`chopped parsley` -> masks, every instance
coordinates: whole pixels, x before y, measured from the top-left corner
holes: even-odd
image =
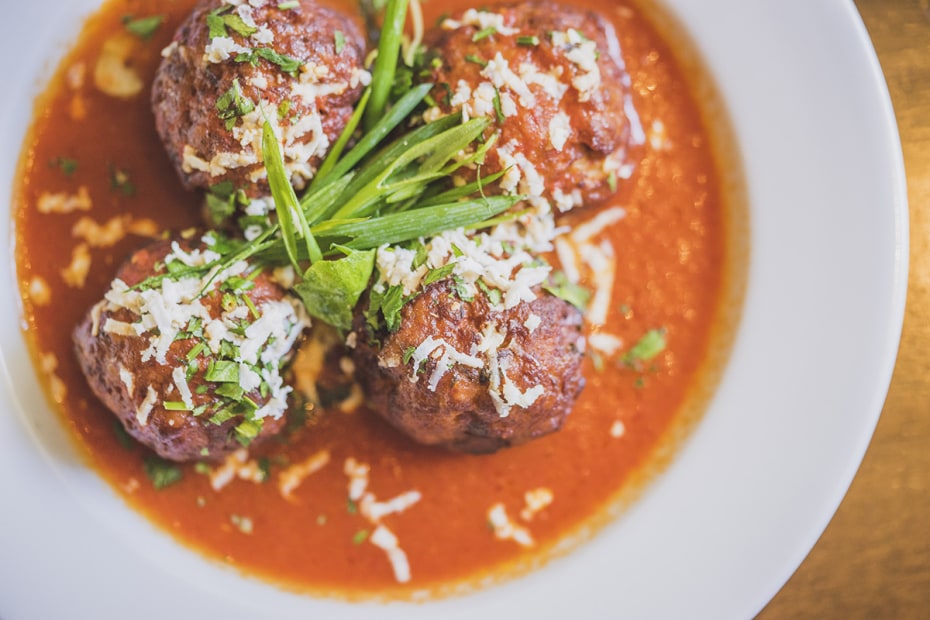
[[[154,455],[150,455],[145,458],[143,464],[145,472],[155,489],[160,490],[178,482],[182,479],[183,475],[181,469],[173,463]]]
[[[298,0],[290,0],[292,1],[283,2],[278,5],[277,9],[284,11],[293,9],[298,7],[300,4]]]
[[[441,280],[452,274],[455,267],[455,263],[450,263],[438,268],[430,270],[423,279],[422,284],[424,287]]]
[[[523,46],[538,46],[540,43],[540,38],[534,35],[532,36],[521,36],[517,37],[517,44]]]
[[[111,189],[127,197],[133,196],[137,189],[130,179],[128,173],[124,170],[118,168],[111,164],[110,167],[110,183]]]
[[[117,420],[114,420],[112,428],[117,441],[121,447],[127,450],[132,450],[134,446],[133,440],[130,434],[126,430],[124,426]]]
[[[591,292],[587,289],[577,284],[571,282],[565,274],[561,271],[557,271],[552,274],[547,282],[543,285],[543,289],[557,297],[566,301],[583,312],[586,308],[591,296]]]
[[[212,11],[207,15],[206,20],[210,38],[224,38],[229,36],[228,29],[243,37],[248,37],[258,32],[258,28],[245,23],[245,21],[238,14],[230,13],[231,8],[230,4]]]
[[[243,190],[236,190],[232,182],[227,180],[215,185],[211,186],[206,196],[206,204],[209,217],[211,222],[218,226],[235,213],[238,207],[248,206],[251,202]]]
[[[135,18],[130,15],[125,15],[122,20],[126,30],[144,41],[148,41],[155,33],[164,21],[165,17],[162,15],[157,15],[140,18]]]
[[[502,300],[502,292],[498,289],[489,287],[481,278],[476,281],[476,286],[483,292],[493,306],[496,306],[500,304]]]
[[[231,87],[222,95],[218,99],[215,105],[219,118],[225,121],[225,126],[227,131],[232,130],[236,123],[238,118],[245,116],[255,109],[255,103],[243,94],[238,78],[234,78]]]
[[[358,530],[354,535],[352,540],[354,544],[358,545],[363,543],[369,538],[370,534],[369,530]]]
[[[78,170],[78,162],[76,159],[64,157],[58,157],[49,161],[49,167],[57,167],[66,177],[70,177]]]
[[[623,355],[622,359],[623,363],[632,366],[643,362],[650,361],[664,351],[667,345],[666,332],[665,328],[651,329],[644,335],[640,339],[632,348]]]
[[[219,383],[239,383],[239,366],[236,362],[228,360],[213,360],[205,373],[205,380],[210,382]]]
[[[341,55],[346,46],[346,42],[345,35],[339,30],[334,31],[334,44],[335,52],[337,55]]]
[[[254,49],[248,53],[241,53],[236,56],[234,60],[240,63],[249,63],[256,67],[261,59],[263,59],[277,66],[284,72],[291,75],[295,75],[297,71],[304,63],[300,60],[279,53],[270,48],[264,47]]]

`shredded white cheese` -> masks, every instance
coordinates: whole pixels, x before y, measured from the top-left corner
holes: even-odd
[[[286,500],[293,500],[293,493],[307,477],[319,471],[329,463],[331,458],[330,451],[325,449],[317,452],[300,462],[291,465],[279,473],[278,480],[278,487],[281,494]]]
[[[531,547],[536,544],[528,530],[512,521],[508,516],[505,508],[502,503],[496,503],[488,510],[487,517],[496,538],[500,540],[511,540],[523,547]]]

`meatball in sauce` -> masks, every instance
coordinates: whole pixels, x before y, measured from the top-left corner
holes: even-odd
[[[504,170],[499,186],[506,192],[527,195],[531,201],[546,198],[561,212],[607,198],[616,191],[617,185],[632,174],[645,137],[630,97],[630,78],[624,67],[617,38],[609,22],[596,13],[548,1],[501,5],[489,10],[471,9],[454,13],[425,34],[425,43],[436,58],[430,78],[437,85],[432,94],[435,105],[423,115],[428,121],[459,111],[465,120],[478,115],[495,119],[489,133],[499,133],[480,173],[487,175]]]
[[[370,407],[418,443],[471,452],[487,452],[524,443],[560,429],[585,384],[581,371],[584,349],[581,312],[564,301],[546,294],[507,310],[494,308],[484,295],[467,302],[457,296],[450,281],[431,283],[423,293],[403,308],[400,328],[394,333],[382,331],[356,341],[356,377],[366,391]],[[356,322],[360,333],[365,332],[361,318]]]
[[[227,181],[253,198],[268,196],[269,192],[261,154],[262,127],[265,120],[270,121],[283,148],[285,166],[295,186],[301,188],[312,178],[329,148],[343,130],[365,85],[370,82],[370,74],[363,68],[365,41],[352,18],[310,0],[302,0],[294,6],[272,0],[203,0],[180,26],[171,44],[162,52],[164,57],[153,82],[152,103],[157,130],[183,183],[189,189],[206,189]]]
[[[114,413],[129,434],[163,457],[172,460],[219,460],[242,446],[271,437],[283,428],[290,386],[285,385],[281,370],[290,358],[307,321],[300,305],[292,302],[282,287],[244,262],[200,276],[165,276],[205,265],[217,255],[211,249],[212,242],[160,241],[133,254],[121,267],[104,298],[90,310],[73,335],[78,362],[94,394]]]

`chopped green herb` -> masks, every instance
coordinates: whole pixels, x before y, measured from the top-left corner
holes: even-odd
[[[288,115],[294,103],[290,100],[283,100],[278,106],[277,111],[279,120],[284,120]]]
[[[224,94],[220,96],[215,105],[219,118],[225,121],[225,126],[227,130],[232,130],[236,123],[237,119],[251,113],[255,108],[255,104],[247,97],[243,93],[238,78],[234,78],[231,87]]]
[[[224,25],[241,36],[248,37],[258,32],[258,27],[247,25],[238,14],[231,13],[223,16]]]
[[[423,279],[422,284],[424,287],[441,280],[452,274],[455,267],[455,263],[450,263],[440,267],[429,271]]]
[[[499,123],[503,123],[506,118],[503,112],[500,94],[499,90],[496,86],[494,90],[493,105],[497,121]]]
[[[608,176],[607,180],[608,186],[611,192],[616,192],[618,185],[617,180],[617,176],[615,171],[611,171]]]
[[[416,350],[416,346],[409,346],[405,351],[403,357],[403,364],[405,365],[409,363],[413,356]]]
[[[256,420],[247,420],[242,422],[235,427],[236,439],[243,446],[248,447],[253,440],[258,436],[262,428],[262,419]]]
[[[492,305],[496,306],[500,304],[502,300],[502,292],[498,289],[489,287],[481,278],[476,281],[476,286],[486,295]]]
[[[346,509],[349,514],[356,514],[358,511],[358,507],[357,502],[349,498],[347,501]]]
[[[452,288],[455,295],[459,297],[462,301],[469,302],[473,301],[474,297],[470,292],[464,280],[461,277],[453,275],[452,280]]]
[[[384,317],[387,329],[392,332],[396,331],[400,327],[401,317],[401,311],[407,300],[404,295],[403,286],[394,286],[389,288],[381,302],[381,310]]]
[[[473,63],[478,65],[483,68],[487,67],[488,64],[489,63],[474,54],[469,54],[465,56],[465,61]]]
[[[68,177],[72,176],[78,169],[78,163],[76,159],[61,157],[57,157],[49,162],[49,167],[58,167],[65,176]]]
[[[370,534],[369,530],[359,530],[354,534],[353,539],[353,543],[357,545],[361,544],[367,540]]]
[[[472,42],[477,42],[483,39],[491,36],[497,33],[497,29],[493,26],[489,26],[475,33],[472,38]]]
[[[189,411],[190,409],[185,403],[178,401],[164,401],[162,405],[165,410],[170,411]]]
[[[214,391],[218,395],[237,402],[242,400],[244,393],[243,387],[236,383],[223,383]]]
[[[205,380],[210,382],[221,383],[239,383],[239,368],[238,363],[226,360],[213,360],[205,373]]]
[[[195,462],[194,468],[195,472],[202,475],[209,475],[211,472],[211,467],[206,463],[201,461]]]
[[[234,58],[235,62],[251,64],[256,67],[261,58],[279,67],[285,73],[294,75],[297,71],[304,63],[300,60],[281,54],[270,48],[264,47],[254,49],[248,53],[240,53]]]
[[[540,42],[540,38],[534,35],[532,36],[521,36],[517,37],[517,44],[523,46],[538,46]]]
[[[143,465],[145,472],[156,490],[160,490],[178,482],[182,479],[183,475],[181,469],[173,463],[156,456],[151,455],[144,458]]]
[[[131,181],[127,172],[112,165],[110,167],[110,181],[111,189],[120,193],[124,196],[129,197],[133,196],[137,190]]]
[[[302,281],[295,286],[294,290],[302,300],[309,314],[347,332],[351,327],[354,309],[361,295],[368,287],[374,267],[375,250],[363,251],[352,251],[341,260],[326,260],[314,262],[304,274]]]
[[[128,15],[123,17],[123,23],[126,30],[145,41],[149,40],[163,23],[165,19],[163,15],[158,15],[141,18],[135,18]]]
[[[591,295],[589,290],[577,284],[570,282],[564,272],[560,271],[555,271],[550,277],[547,283],[543,285],[543,289],[571,304],[580,310],[584,311],[590,299]]]
[[[121,447],[127,450],[132,450],[134,446],[134,443],[132,438],[125,428],[118,420],[114,420],[112,428],[117,441]]]
[[[335,30],[334,35],[334,41],[335,53],[338,55],[342,53],[346,46],[346,42],[345,35],[339,30]]]
[[[223,38],[228,36],[223,18],[214,11],[207,15],[206,20],[208,28],[208,35],[211,39],[218,38]]]
[[[622,362],[628,365],[633,365],[651,360],[665,350],[667,344],[666,331],[664,328],[650,330],[644,335],[640,339],[632,348],[623,355]]]
[[[215,425],[220,425],[233,418],[236,414],[229,409],[223,409],[215,414],[210,418],[209,422]]]
[[[284,11],[293,9],[298,7],[300,4],[298,0],[290,0],[292,1],[283,2],[278,5],[278,9]]]
[[[202,341],[200,341],[191,348],[188,352],[186,356],[188,361],[192,361],[198,357],[206,348],[207,344]]]

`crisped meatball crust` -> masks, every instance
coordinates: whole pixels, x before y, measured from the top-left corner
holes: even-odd
[[[283,428],[288,387],[281,385],[280,366],[286,362],[305,323],[286,296],[285,291],[262,272],[249,283],[234,279],[217,280],[212,291],[195,301],[199,282],[174,282],[145,290],[131,288],[165,271],[166,258],[170,254],[196,257],[204,248],[184,242],[174,247],[170,241],[160,241],[133,254],[120,268],[105,299],[93,307],[72,334],[79,364],[94,394],[115,414],[129,434],[164,458],[175,460],[218,460],[246,444],[263,441]],[[170,289],[186,288],[179,304],[172,303]],[[177,310],[182,303],[192,308],[190,321]],[[256,319],[249,308],[254,307],[262,318]],[[241,272],[239,278],[246,279],[249,273]]]
[[[228,181],[252,198],[269,195],[261,154],[262,124],[266,118],[274,125],[293,182],[300,188],[312,177],[330,145],[343,130],[370,75],[362,68],[366,44],[355,23],[347,16],[309,0],[301,0],[295,8],[279,8],[279,1],[235,2],[228,0],[204,0],[196,7],[177,32],[156,75],[151,95],[156,127],[172,161],[186,187],[204,189]]]
[[[560,429],[585,384],[581,370],[584,346],[581,315],[572,305],[540,291],[536,299],[505,310],[492,306],[486,297],[479,295],[469,302],[459,299],[448,280],[434,283],[402,308],[400,328],[392,334],[383,329],[372,334],[360,313],[355,323],[357,377],[372,408],[386,420],[419,443],[478,453],[521,444]]]
[[[484,116],[495,120],[488,134],[500,132],[496,143],[489,151],[482,174],[507,170],[500,183],[503,190],[547,199],[562,211],[608,197],[632,170],[642,132],[630,99],[630,79],[623,66],[617,39],[610,23],[597,14],[549,1],[531,1],[455,13],[427,32],[424,42],[436,57],[430,79],[437,85],[432,94],[437,106],[426,111],[427,120],[460,110],[465,118]]]

